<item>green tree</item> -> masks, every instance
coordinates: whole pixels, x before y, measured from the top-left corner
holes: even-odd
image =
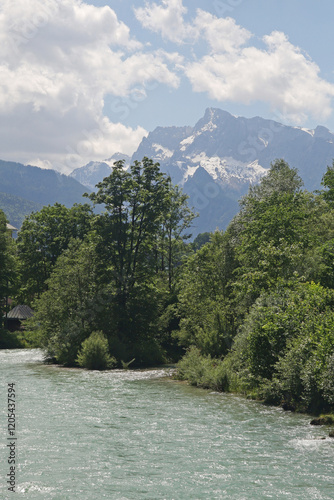
[[[329,404],[331,395],[331,387],[328,376],[334,345],[333,325],[334,321],[333,305],[334,301],[333,291],[314,283],[295,283],[264,293],[256,300],[246,317],[235,339],[229,362],[239,377],[239,386],[255,389],[273,401],[284,402],[294,407],[317,411],[326,406],[326,396]]]
[[[163,221],[161,235],[162,244],[161,255],[161,270],[167,269],[169,288],[171,292],[174,281],[174,273],[181,263],[183,256],[187,256],[189,253],[183,242],[192,236],[186,232],[190,227],[195,215],[187,204],[188,196],[182,193],[178,186],[174,186],[170,183],[168,190],[167,203],[163,215]],[[166,259],[163,258],[166,253]]]
[[[5,310],[6,299],[7,295],[7,274],[8,270],[7,256],[8,239],[6,229],[6,218],[4,213],[0,209],[0,330],[2,326],[2,322]]]
[[[95,330],[108,324],[108,293],[100,285],[99,278],[101,263],[97,260],[94,241],[82,242],[78,239],[71,241],[67,249],[58,257],[47,283],[48,287],[34,303],[35,316],[28,322],[30,330],[29,336],[38,345],[46,350],[47,357],[61,364],[70,365],[74,364],[82,342]]]
[[[75,205],[71,208],[67,208],[63,205],[57,203],[54,205],[45,207],[38,212],[33,213],[25,219],[17,239],[18,255],[20,263],[20,274],[21,288],[19,294],[20,299],[25,302],[31,304],[35,297],[39,297],[46,288],[46,283],[58,258],[68,246],[71,239],[76,238],[83,239],[89,230],[92,213],[90,206],[88,204],[80,205]]]
[[[104,205],[106,211],[95,218],[94,227],[98,240],[97,250],[99,257],[106,264],[104,277],[107,283],[111,284],[113,291],[113,332],[108,336],[116,336],[132,348],[131,357],[143,357],[143,341],[146,349],[150,349],[144,339],[151,339],[152,343],[156,337],[157,322],[171,289],[175,263],[179,256],[177,252],[178,244],[187,237],[186,232],[194,216],[188,208],[186,203],[187,197],[176,187],[172,186],[170,178],[161,172],[158,164],[145,157],[141,162],[136,161],[126,172],[123,161],[115,162],[112,174],[97,185],[98,191],[88,196],[94,203]]]
[[[210,237],[212,236],[212,233],[208,232],[206,232],[198,234],[192,243],[192,246],[195,251],[199,250],[201,247],[210,241]]]
[[[81,350],[78,355],[77,361],[80,366],[88,369],[97,370],[106,370],[116,366],[117,363],[115,358],[112,358],[109,354],[109,350],[108,341],[102,332],[98,332],[94,331],[82,344]]]
[[[334,159],[332,165],[333,166],[328,166],[327,169],[326,173],[323,175],[321,185],[328,189],[326,190],[321,193],[326,202],[332,207],[334,206]]]
[[[228,230],[235,242],[235,249],[238,262],[235,284],[240,303],[246,310],[263,291],[275,286],[278,280],[286,280],[302,274],[303,270],[302,261],[310,244],[310,237],[308,225],[314,211],[314,197],[308,193],[300,190],[302,183],[295,169],[291,169],[284,161],[278,160],[273,164],[266,177],[262,179],[259,185],[251,188],[249,194],[244,197],[241,203],[241,211],[232,222]]]
[[[183,345],[189,348],[179,367],[179,376],[188,379],[195,385],[250,393],[270,403],[284,403],[286,407],[315,412],[333,410],[334,393],[333,382],[334,316],[333,312],[334,298],[334,208],[329,197],[309,193],[301,190],[302,182],[296,170],[291,168],[282,160],[277,160],[259,185],[251,187],[248,194],[242,199],[240,213],[234,218],[224,235],[216,235],[194,255],[189,258],[178,285],[180,324],[178,336]],[[334,167],[325,175],[325,184],[330,190]],[[231,349],[226,348],[226,338],[233,341]]]
[[[241,208],[247,210],[247,206],[251,207],[254,200],[260,201],[269,197],[274,193],[294,194],[300,192],[303,185],[303,182],[298,173],[297,169],[291,167],[282,159],[278,159],[273,162],[267,174],[261,180],[259,184],[251,185],[247,194],[241,201]]]
[[[192,218],[186,203],[186,198],[170,181],[151,160],[144,158],[142,163],[136,162],[126,172],[122,161],[116,162],[111,175],[97,185],[98,191],[87,196],[96,204],[104,206],[104,212],[93,217],[88,234],[82,242],[80,237],[70,242],[50,265],[49,274],[44,292],[34,305],[36,313],[32,323],[36,328],[37,341],[47,350],[48,356],[60,363],[70,365],[75,363],[81,345],[90,335],[92,331],[99,330],[106,336],[111,355],[126,363],[135,358],[135,364],[155,364],[163,361],[164,352],[163,345],[166,339],[160,319],[171,296],[172,267],[176,258],[175,242],[182,242]]]
[[[236,331],[236,323],[234,313],[233,294],[231,286],[233,279],[234,263],[234,252],[227,234],[217,232],[212,235],[210,243],[206,244],[192,256],[188,260],[184,267],[181,277],[178,283],[178,309],[180,317],[180,330],[176,334],[182,345],[186,347],[195,346],[204,354],[219,357],[226,354],[231,346],[233,337]]]
[[[2,326],[6,326],[4,323],[4,316],[7,311],[8,313],[8,298],[13,295],[15,290],[17,273],[17,266],[15,246],[14,240],[12,240],[10,233],[6,227],[7,222],[5,214],[0,209],[0,331]]]

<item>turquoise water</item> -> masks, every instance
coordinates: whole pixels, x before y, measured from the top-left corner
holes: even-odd
[[[7,456],[7,384],[14,382],[17,394],[16,498],[87,500],[93,499],[132,500],[297,499],[334,499],[334,438],[319,439],[328,436],[328,429],[309,426],[310,417],[297,415],[241,398],[192,388],[166,378],[171,372],[167,369],[132,371],[91,372],[43,365],[40,350],[0,351],[1,423],[1,499],[14,498],[13,493],[8,492],[5,477],[8,471]]]

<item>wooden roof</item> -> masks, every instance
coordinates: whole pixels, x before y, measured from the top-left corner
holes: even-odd
[[[25,305],[16,305],[9,313],[8,312],[7,319],[15,319],[24,320],[28,318],[33,316],[34,312],[29,306]]]

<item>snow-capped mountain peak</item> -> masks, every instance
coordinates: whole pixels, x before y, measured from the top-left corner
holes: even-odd
[[[319,126],[312,130],[284,125],[275,121],[256,117],[252,118],[236,117],[225,111],[215,108],[208,108],[201,119],[194,126],[176,127],[158,127],[146,136],[132,157],[131,161],[140,160],[145,156],[160,163],[161,170],[169,174],[174,183],[181,185],[190,198],[189,203],[200,215],[194,233],[213,230],[217,227],[224,228],[239,208],[238,201],[242,195],[246,193],[250,184],[258,183],[277,158],[282,158],[298,170],[308,190],[319,189],[322,176],[334,157],[334,135],[327,128]],[[93,162],[73,172],[72,176],[92,189],[105,175],[109,175],[113,162],[126,156],[118,154],[103,162]],[[130,158],[126,158],[126,165],[130,164]]]

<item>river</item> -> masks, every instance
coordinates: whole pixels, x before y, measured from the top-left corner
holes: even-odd
[[[334,500],[334,439],[328,438],[328,429],[310,426],[310,417],[286,412],[235,396],[196,389],[170,379],[171,369],[137,370],[99,372],[65,368],[42,364],[42,353],[38,350],[0,350],[1,424],[1,475],[0,496],[4,499],[14,498],[5,479],[9,469],[8,459],[11,441],[8,433],[7,410],[7,384],[15,384],[16,397],[15,420],[15,489],[17,498],[71,500],[201,500],[288,499],[297,500]]]

